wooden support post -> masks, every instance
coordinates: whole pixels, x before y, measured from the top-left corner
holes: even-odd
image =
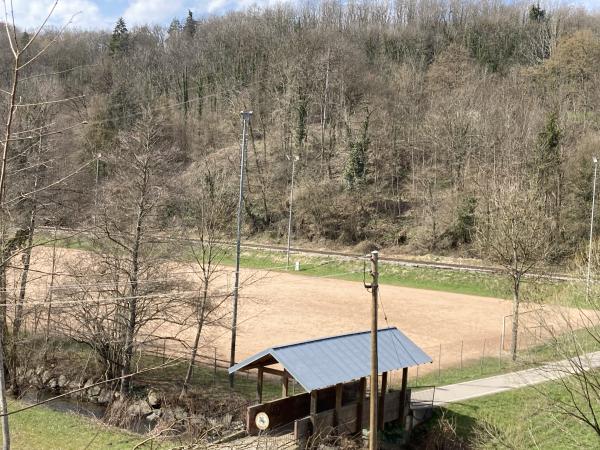
[[[384,430],[384,416],[385,400],[387,388],[388,372],[383,372],[382,374],[381,387],[381,391],[380,402],[378,402],[378,426],[380,430]]]
[[[402,373],[402,380],[400,398],[400,410],[399,419],[403,429],[406,425],[405,415],[406,405],[406,401],[408,374],[408,368],[403,368]]]
[[[258,368],[257,381],[257,397],[258,403],[262,403],[263,395],[263,370],[262,368]]]
[[[289,379],[287,375],[282,375],[281,382],[282,380],[282,397],[286,397],[288,396],[289,386]]]
[[[335,408],[334,423],[334,427],[338,427],[339,425],[339,421],[341,412],[342,404],[343,389],[343,385],[344,384],[340,383],[335,386]]]
[[[317,402],[318,398],[318,390],[314,390],[310,392],[310,416],[312,427],[312,434],[316,434],[317,431],[316,426]]]
[[[356,417],[357,424],[356,429],[357,433],[361,433],[363,426],[363,418],[365,398],[366,386],[366,378],[362,377],[359,381],[357,396],[357,419]]]

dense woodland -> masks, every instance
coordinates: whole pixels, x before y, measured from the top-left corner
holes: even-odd
[[[39,217],[47,224],[77,227],[89,225],[97,211],[117,200],[110,194],[119,180],[121,143],[151,121],[163,153],[157,173],[161,190],[156,212],[157,228],[167,230],[193,220],[192,206],[202,178],[218,176],[228,188],[222,194],[234,208],[239,174],[240,110],[254,110],[249,136],[245,206],[247,236],[277,240],[286,235],[291,164],[285,155],[298,155],[294,235],[304,241],[330,241],[346,245],[368,241],[379,246],[402,246],[401,251],[432,252],[471,251],[475,225],[492,212],[490,201],[509,184],[534,190],[552,224],[551,234],[561,243],[556,258],[573,255],[587,234],[591,205],[592,157],[598,140],[600,88],[600,19],[576,8],[548,9],[525,3],[399,0],[395,2],[320,2],[297,7],[285,6],[199,19],[189,14],[167,27],[141,27],[129,30],[121,20],[112,32],[46,31],[27,53],[34,54],[57,36],[57,41],[34,63],[22,70],[19,97],[24,104],[57,99],[61,102],[18,109],[16,133],[42,135],[37,157],[27,151],[35,137],[20,141],[21,159],[13,165],[20,176],[7,180],[14,195],[32,190],[34,182],[49,183],[89,163],[50,192]],[[3,35],[0,77],[4,90],[12,79],[9,48]],[[95,160],[100,155],[97,185]],[[233,233],[234,222],[222,232]]]

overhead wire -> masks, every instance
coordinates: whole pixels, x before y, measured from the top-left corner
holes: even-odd
[[[38,192],[43,191],[59,184],[63,182],[82,171],[82,170],[96,161],[96,158],[94,158],[79,167],[69,174],[45,186],[26,193],[21,194],[17,197],[15,197],[3,203],[2,206],[5,207],[15,202],[22,200],[27,197]]]
[[[401,360],[396,344],[398,343],[403,347],[404,353],[412,359],[415,364],[418,364],[416,360],[412,355],[412,354],[404,345],[401,340],[398,340],[394,337],[392,340],[395,352],[399,363]],[[384,319],[388,328],[391,328],[382,298],[381,293],[381,289],[378,285],[378,300],[381,305],[383,314],[384,314]]]
[[[97,125],[116,121],[116,120],[142,116],[145,111],[140,111],[121,115],[105,119],[93,120],[92,121],[86,120],[70,125],[60,130],[47,133],[41,135],[44,136],[60,133],[83,125]],[[198,101],[219,96],[232,91],[224,88],[221,91],[201,96],[197,96],[184,101],[148,108],[153,112],[194,103]],[[261,84],[260,79],[246,84],[242,87],[246,88]],[[30,129],[16,132],[12,134],[22,134],[31,132],[37,129]],[[33,137],[29,137],[16,139],[12,138],[9,140],[20,140],[29,139]],[[126,104],[122,103],[120,104],[115,104],[112,106],[123,106]],[[38,137],[39,135],[34,136]]]
[[[48,72],[40,74],[33,75],[19,79],[19,82],[24,82],[29,80],[47,76],[59,75],[65,73],[73,71],[84,68],[101,66],[101,63],[94,63],[96,64],[81,65],[60,71],[54,72]]]
[[[150,299],[148,300],[167,298],[173,298],[184,295],[198,294],[198,290],[194,291],[187,291],[164,294],[148,294],[133,296],[121,296],[105,298],[94,298],[70,300],[55,300],[31,301],[24,302],[21,306],[43,306],[63,304],[98,304],[139,299]],[[8,302],[4,304],[0,303],[0,307],[10,307],[16,305],[16,302]],[[223,296],[218,296],[216,297],[220,298]]]

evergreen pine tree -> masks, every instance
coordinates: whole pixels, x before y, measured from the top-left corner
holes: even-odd
[[[297,116],[296,139],[296,144],[298,151],[302,148],[302,146],[305,141],[307,136],[307,132],[306,121],[308,113],[307,105],[308,103],[305,93],[300,92],[298,104],[296,107],[297,112]]]
[[[124,19],[120,17],[117,22],[114,29],[109,45],[110,50],[112,54],[125,53],[127,52],[129,45],[129,32],[126,26]]]
[[[529,20],[533,22],[540,22],[544,20],[546,15],[546,11],[540,7],[539,3],[531,6],[529,10]]]
[[[180,21],[176,18],[174,18],[169,26],[168,31],[169,36],[171,36],[175,34],[178,34],[182,29]]]
[[[29,42],[31,38],[30,34],[26,31],[25,30],[22,34],[21,39],[21,45],[24,46]]]
[[[356,141],[350,141],[350,154],[344,172],[344,178],[349,188],[351,189],[356,185],[362,184],[365,180],[367,172],[368,146],[369,148],[370,140],[368,134],[369,118],[369,114],[364,122],[361,137]]]
[[[560,159],[559,146],[562,134],[558,124],[558,117],[557,113],[553,112],[548,115],[544,128],[538,135],[538,157],[537,165],[539,172],[540,179],[542,184],[557,171],[557,169],[560,164]]]
[[[187,36],[191,38],[195,36],[196,30],[196,22],[193,17],[193,14],[191,10],[188,10],[188,16],[187,16],[183,30],[186,35]]]

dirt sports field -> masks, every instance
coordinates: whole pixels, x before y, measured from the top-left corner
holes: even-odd
[[[244,270],[241,279],[253,279],[240,291],[237,349],[238,361],[270,346],[343,333],[369,330],[370,324],[370,308],[371,294],[363,287],[362,283],[276,272]],[[382,285],[380,289],[380,297],[388,319],[386,324],[382,307],[379,315],[380,327],[396,326],[421,347],[434,359],[434,364],[421,369],[422,373],[441,367],[460,365],[461,353],[464,360],[499,355],[502,318],[511,313],[512,303],[505,300],[434,291]],[[216,346],[219,358],[229,360],[230,331],[223,328],[209,328],[203,339],[204,354],[212,355]],[[61,249],[59,270],[86,257],[86,252]],[[162,334],[177,334],[189,342],[193,342],[193,330],[179,331],[171,326],[162,328]],[[48,270],[48,249],[38,251],[35,268]],[[221,289],[231,289],[233,269],[228,268],[219,281]],[[190,266],[186,264],[173,264],[173,274],[189,273]],[[37,289],[38,295],[43,297],[47,280],[39,279]],[[577,318],[577,311],[561,307],[558,312]]]
[[[238,361],[270,346],[343,333],[368,330],[370,326],[370,310],[371,294],[364,289],[363,283],[282,273],[262,273],[263,278],[243,290],[240,302],[237,353]],[[422,374],[437,369],[441,343],[441,367],[459,366],[461,355],[464,361],[484,356],[498,356],[500,352],[502,318],[512,313],[512,302],[498,299],[385,285],[380,287],[380,297],[387,316],[387,323],[381,306],[379,312],[379,327],[396,326],[434,359],[434,364],[420,369]],[[562,315],[578,319],[578,311],[565,308],[555,308],[544,313],[545,320],[557,326],[563,322]],[[209,344],[217,347],[221,356],[227,360],[229,353],[229,333],[212,333]],[[531,327],[538,310],[537,306],[528,319],[524,313],[522,322],[525,327]],[[530,335],[522,336],[523,344],[533,343]],[[523,312],[532,310],[523,304]]]

